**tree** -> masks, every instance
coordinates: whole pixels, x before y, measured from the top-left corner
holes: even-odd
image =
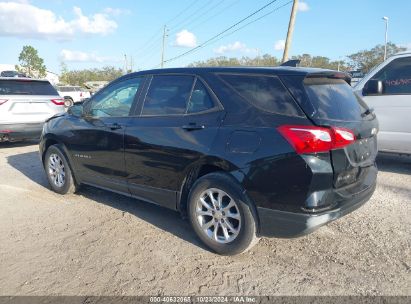
[[[100,69],[95,68],[91,69],[76,70],[70,71],[68,70],[64,63],[61,66],[61,70],[60,81],[65,84],[72,85],[82,85],[86,82],[91,81],[111,81],[123,75],[122,69],[117,68],[109,66],[104,67]]]
[[[331,61],[328,57],[320,56],[312,56],[309,54],[303,54],[301,55],[293,56],[292,59],[298,59],[300,60],[300,64],[299,66],[303,67],[307,67],[322,68],[336,70],[344,71],[348,71],[350,68],[348,64],[343,60],[341,60]]]
[[[61,61],[60,64],[60,74],[59,81],[62,83],[67,84],[69,83],[67,77],[69,71],[67,65],[64,61]]]
[[[253,58],[247,57],[243,57],[239,59],[234,57],[230,58],[223,56],[207,59],[209,60],[195,62],[189,65],[189,67],[202,67],[225,66],[275,66],[279,64],[278,58],[272,56],[268,54],[264,54],[263,56],[258,56]]]
[[[369,50],[363,50],[353,54],[347,56],[350,60],[350,66],[354,69],[360,70],[365,73],[369,71],[375,66],[383,62],[384,54],[384,45],[378,45]],[[402,47],[399,47],[393,43],[389,42],[387,45],[387,58],[401,51],[406,49]]]
[[[29,46],[23,46],[23,49],[20,54],[18,60],[19,58],[20,65],[16,65],[15,67],[17,71],[25,74],[31,77],[42,78],[46,76],[46,67],[43,59],[39,57],[38,52],[34,47],[27,45]]]

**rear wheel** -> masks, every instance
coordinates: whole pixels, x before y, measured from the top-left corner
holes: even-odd
[[[256,236],[256,222],[251,211],[251,207],[247,204],[242,191],[242,187],[235,182],[231,177],[223,173],[211,173],[200,178],[194,185],[189,195],[188,210],[190,221],[194,230],[200,239],[211,249],[219,254],[228,255],[234,255],[245,251],[252,247],[258,240]]]
[[[69,97],[65,97],[64,99],[64,103],[65,107],[68,107],[66,108],[73,106],[74,104],[74,103],[73,99]]]
[[[58,146],[59,145],[53,145],[48,148],[45,157],[44,162],[44,166],[47,177],[51,187],[54,191],[60,194],[74,193],[76,191],[76,187],[74,179],[67,159]]]

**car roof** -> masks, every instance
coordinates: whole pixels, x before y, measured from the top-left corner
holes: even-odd
[[[125,75],[126,76],[154,74],[181,73],[193,74],[212,73],[222,73],[226,72],[231,73],[241,73],[248,74],[246,73],[259,74],[288,75],[299,75],[304,76],[310,74],[322,73],[327,72],[337,72],[337,71],[315,68],[289,67],[283,66],[285,67],[280,66],[278,67],[195,67],[175,68],[155,69],[142,71],[129,74]]]
[[[50,82],[46,79],[37,79],[26,77],[0,77],[0,80],[20,81],[33,81],[46,82]]]
[[[411,50],[407,50],[405,51],[399,52],[393,55],[393,56],[402,55],[411,55]]]

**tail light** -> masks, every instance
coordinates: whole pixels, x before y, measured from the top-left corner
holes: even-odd
[[[83,92],[80,92],[80,96],[82,99],[83,96]]]
[[[58,99],[51,99],[51,102],[55,104],[56,105],[64,105],[64,99],[60,98]]]
[[[298,154],[310,153],[327,152],[333,149],[342,148],[349,145],[355,141],[355,135],[351,130],[338,127],[333,127],[329,128],[312,126],[284,125],[278,128],[279,131],[284,137],[293,147]]]
[[[1,105],[7,102],[9,100],[7,99],[0,99],[0,105]]]

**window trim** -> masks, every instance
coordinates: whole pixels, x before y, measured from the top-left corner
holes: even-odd
[[[146,81],[146,75],[134,75],[129,77],[118,79],[110,83],[106,86],[101,89],[94,95],[90,98],[88,102],[93,102],[93,99],[97,98],[100,94],[101,95],[103,90],[106,90],[122,82],[128,81],[132,79],[142,78],[141,79],[141,83],[138,88],[134,97],[133,102],[130,108],[128,115],[124,116],[115,116],[99,117],[90,115],[91,108],[88,108],[85,114],[86,117],[89,118],[101,119],[108,118],[129,118],[133,116],[132,113],[134,113],[135,109],[136,106],[138,102],[142,91],[145,85]]]
[[[139,117],[143,118],[150,117],[183,117],[197,115],[206,114],[220,111],[224,110],[224,108],[214,92],[207,83],[207,82],[202,79],[202,77],[196,74],[186,73],[160,73],[156,74],[152,74],[146,75],[149,80],[147,81],[147,85],[145,89],[145,93],[141,101],[141,106],[138,113],[131,117]],[[189,97],[188,101],[190,101],[195,85],[198,80],[203,84],[207,91],[207,92],[212,100],[214,105],[212,108],[198,112],[192,113],[187,113],[188,107],[188,102],[186,106],[185,113],[181,114],[143,114],[143,111],[146,100],[147,95],[151,85],[152,79],[156,76],[191,76],[194,78]]]

